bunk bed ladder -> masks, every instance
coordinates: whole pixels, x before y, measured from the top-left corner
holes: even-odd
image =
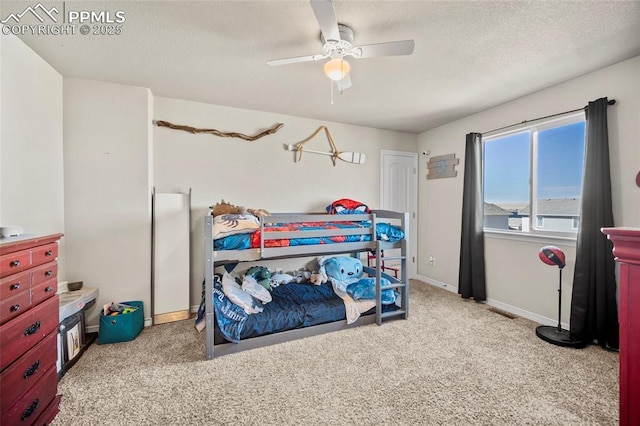
[[[403,319],[407,319],[409,310],[409,283],[407,267],[407,240],[403,239],[400,244],[401,256],[387,257],[382,258],[382,242],[376,241],[375,247],[376,267],[375,271],[376,277],[376,324],[381,326],[383,318],[402,316]],[[400,291],[400,305],[399,309],[392,311],[382,312],[382,291],[388,289],[395,289]],[[400,268],[401,276],[399,281],[382,271],[381,265],[383,260],[386,262],[396,260],[400,260]],[[409,235],[408,230],[409,220],[408,213],[404,213],[402,220],[402,227],[405,231],[405,235]],[[392,283],[385,286],[381,285],[381,278],[385,277]]]

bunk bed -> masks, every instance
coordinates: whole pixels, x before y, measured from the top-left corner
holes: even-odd
[[[220,246],[214,238],[214,219],[212,215],[205,216],[205,253],[204,314],[206,355],[208,359],[245,350],[357,326],[375,323],[381,325],[383,319],[389,317],[408,318],[409,286],[406,263],[409,214],[383,210],[372,210],[365,214],[277,213],[259,217],[259,228],[249,234],[250,242],[240,244],[241,249]],[[216,319],[215,297],[222,301],[222,293],[217,285],[216,268],[223,266],[225,270],[231,270],[240,263],[301,257],[344,255],[359,257],[361,253],[375,257],[376,265],[382,265],[382,252],[390,249],[399,249],[400,256],[384,256],[383,261],[400,261],[400,277],[389,276],[379,268],[362,267],[366,275],[375,279],[375,306],[352,323],[344,319],[345,304],[336,306],[335,297],[330,308],[343,312],[339,320],[332,319],[283,330],[270,330],[258,335],[237,341],[226,338],[220,333]],[[398,292],[397,303],[392,307],[382,305],[382,292],[391,288]],[[326,294],[327,289],[320,286],[315,290],[322,300]],[[389,233],[400,238],[389,238]],[[259,318],[262,313],[250,315]]]

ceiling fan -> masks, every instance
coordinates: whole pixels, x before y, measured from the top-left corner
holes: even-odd
[[[349,89],[352,85],[349,72],[351,67],[344,57],[361,58],[408,55],[412,54],[414,49],[414,40],[405,40],[357,46],[353,46],[354,32],[349,26],[338,23],[333,4],[331,0],[310,0],[313,11],[321,30],[322,53],[320,54],[273,60],[266,62],[272,66],[276,66],[302,62],[315,61],[330,58],[324,65],[325,75],[335,82],[339,90]]]

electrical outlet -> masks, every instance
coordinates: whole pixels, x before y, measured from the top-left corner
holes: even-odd
[[[436,261],[434,256],[429,256],[429,265],[434,266],[436,265]]]

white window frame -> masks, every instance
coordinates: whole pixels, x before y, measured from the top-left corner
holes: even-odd
[[[508,230],[489,228],[484,227],[484,232],[490,235],[493,234],[502,238],[508,238],[512,237],[518,239],[522,238],[526,239],[543,237],[552,237],[562,240],[576,240],[578,229],[572,227],[572,231],[567,232],[548,230],[544,228],[544,224],[538,227],[537,220],[537,170],[536,166],[537,162],[538,132],[547,129],[569,125],[585,121],[586,117],[584,111],[579,111],[556,116],[551,118],[538,120],[534,123],[530,124],[526,123],[521,125],[515,126],[506,131],[496,131],[483,134],[483,144],[492,140],[528,131],[530,136],[529,147],[530,151],[529,214],[529,231],[524,231]]]
[[[577,217],[573,217],[572,220],[572,229],[575,229],[576,231],[577,232],[579,228],[580,218],[581,217],[575,218]]]

